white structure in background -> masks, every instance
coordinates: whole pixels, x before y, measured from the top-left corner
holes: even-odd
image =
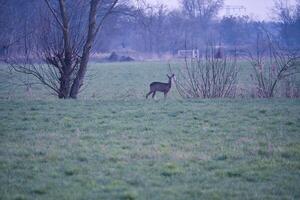
[[[199,58],[200,54],[199,55],[199,50],[197,49],[193,49],[191,50],[178,50],[178,54],[177,52],[178,57],[183,58]]]
[[[246,15],[246,8],[244,6],[238,5],[231,5],[229,6],[225,6],[226,14],[227,17],[231,16],[235,16],[234,17]]]

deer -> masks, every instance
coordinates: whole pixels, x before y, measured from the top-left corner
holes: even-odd
[[[156,82],[152,82],[150,85],[150,91],[151,92],[147,93],[146,98],[146,100],[151,93],[152,93],[152,97],[153,99],[157,91],[165,93],[164,94],[164,98],[168,97],[167,96],[167,94],[171,88],[172,79],[174,76],[174,75],[173,73],[170,77],[167,73],[168,80],[169,78],[168,83]]]

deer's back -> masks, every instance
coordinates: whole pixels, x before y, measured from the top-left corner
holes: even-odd
[[[156,91],[167,92],[170,88],[169,84],[167,83],[156,82],[152,82],[150,85],[150,90],[152,91]]]

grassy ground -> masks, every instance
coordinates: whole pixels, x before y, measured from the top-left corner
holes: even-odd
[[[168,80],[166,74],[170,73],[168,67],[169,62],[156,62],[152,62],[106,63],[96,64],[98,63],[90,63],[89,68],[85,82],[85,87],[79,97],[81,99],[113,100],[129,100],[144,99],[149,90],[149,84],[153,81],[167,82]],[[6,69],[2,66],[0,66],[0,99],[27,99],[32,100],[50,98],[55,99],[55,97],[49,95],[49,91],[38,85],[33,85],[30,92],[19,83],[28,82],[28,77],[17,76],[13,75],[8,75],[2,69]],[[240,78],[239,82],[244,89],[250,86],[250,77],[251,67],[245,62],[239,62],[240,72]],[[172,62],[170,63],[176,74],[178,68],[183,68],[184,63],[176,62]],[[179,96],[175,89],[170,91],[169,98],[178,100]],[[160,99],[163,95],[158,93],[157,95]],[[15,82],[15,85],[9,84],[9,82]]]
[[[95,63],[91,63],[85,81],[85,86],[79,97],[81,99],[117,100],[126,100],[145,99],[145,96],[149,89],[149,84],[153,81],[167,82],[168,79],[166,75],[169,71],[167,62],[128,62],[126,63],[103,63],[99,64]],[[33,99],[38,100],[47,98],[56,99],[56,97],[49,95],[49,91],[39,85],[32,85],[32,88],[30,92],[21,84],[24,82],[36,82],[29,78],[18,74],[17,75],[8,73],[5,67],[0,65],[0,99],[18,99],[23,98],[31,100]],[[178,97],[177,93],[173,90],[170,96],[171,98]],[[172,64],[174,68],[178,67],[178,63]],[[16,83],[11,85],[10,82]],[[159,94],[158,94],[158,96],[164,96]]]
[[[163,102],[132,101],[128,102],[88,101],[1,101],[0,160],[0,194],[1,199],[172,199],[222,199],[226,198],[265,199],[300,199],[299,185],[300,181],[300,101],[264,100],[248,101],[244,100],[184,101],[171,100]]]
[[[209,100],[180,100],[173,89],[169,99],[156,101],[144,100],[144,95],[147,91],[149,82],[153,80],[165,80],[166,66],[160,65],[132,63],[128,68],[117,64],[106,64],[101,67],[94,65],[88,73],[96,75],[82,95],[80,100],[35,100],[23,98],[22,88],[17,88],[13,100],[6,100],[6,95],[10,87],[0,87],[0,199],[211,199],[300,199],[300,101],[284,99],[260,100],[237,99]],[[34,97],[49,97],[43,90],[33,91]],[[1,80],[6,79],[2,75]]]

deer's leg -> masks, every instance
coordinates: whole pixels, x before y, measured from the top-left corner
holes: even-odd
[[[147,100],[148,96],[153,92],[151,90],[148,94],[147,92],[146,98]]]
[[[167,96],[167,92],[164,92],[164,98],[165,100]]]
[[[153,99],[156,93],[156,91],[154,91],[152,95],[152,97]]]

